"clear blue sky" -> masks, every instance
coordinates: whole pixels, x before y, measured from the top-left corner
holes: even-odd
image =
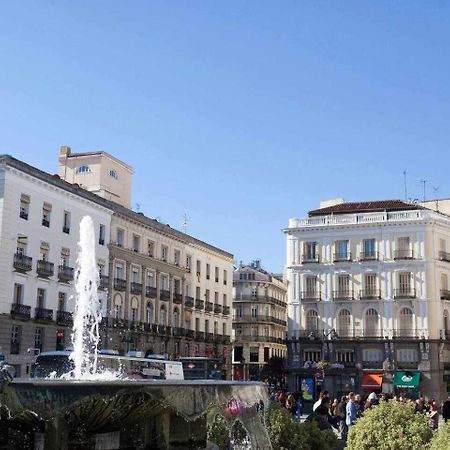
[[[342,196],[347,200],[403,198],[403,171],[407,169],[409,196],[421,197],[420,179],[429,180],[428,197],[434,196],[433,186],[439,187],[438,196],[450,196],[450,3],[442,1],[281,1],[204,1],[5,1],[0,1],[0,153],[7,153],[49,172],[56,172],[59,145],[70,145],[74,151],[106,150],[135,167],[133,201],[147,214],[181,229],[183,212],[188,214],[188,233],[234,253],[237,261],[260,257],[268,270],[281,271],[285,260],[285,241],[281,231],[290,217],[298,217],[317,207],[321,199]]]

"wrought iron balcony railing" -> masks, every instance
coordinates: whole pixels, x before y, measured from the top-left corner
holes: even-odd
[[[14,256],[13,267],[17,270],[25,272],[30,271],[32,268],[32,258],[23,254],[19,253],[15,253]]]
[[[37,263],[37,273],[39,276],[46,277],[52,276],[54,273],[54,264],[45,260],[38,260]]]

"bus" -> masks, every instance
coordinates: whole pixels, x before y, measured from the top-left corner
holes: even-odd
[[[122,356],[108,352],[104,352],[100,351],[97,356],[98,360],[98,372],[100,373],[105,370],[112,371],[118,373],[121,377],[135,379],[178,380],[183,380],[184,378],[182,362],[176,361],[171,361],[157,355],[149,355],[149,357],[128,356]],[[30,376],[32,378],[58,378],[70,372],[74,369],[74,362],[70,357],[71,351],[63,350],[65,351],[42,352],[37,356],[35,362],[32,366]]]
[[[198,357],[182,357],[178,359],[182,363],[183,367],[184,376],[186,380],[211,379],[215,380],[226,379],[223,364],[223,360],[220,358]]]

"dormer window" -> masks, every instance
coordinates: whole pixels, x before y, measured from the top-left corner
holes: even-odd
[[[118,179],[118,176],[116,170],[112,169],[109,170],[109,175],[114,178],[117,179]]]
[[[76,169],[76,174],[85,173],[90,173],[91,171],[90,167],[86,165],[82,165]]]

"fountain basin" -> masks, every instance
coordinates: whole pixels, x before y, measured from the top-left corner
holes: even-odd
[[[9,437],[3,448],[19,448],[46,449],[122,449],[126,448],[159,449],[200,449],[206,447],[206,413],[211,406],[224,410],[231,400],[242,406],[235,414],[249,430],[249,435],[254,435],[252,448],[270,449],[270,444],[255,405],[261,401],[267,405],[267,390],[264,383],[197,380],[193,381],[139,380],[98,381],[48,380],[17,380],[6,386],[0,396],[0,425]],[[109,444],[105,443],[111,437]]]

